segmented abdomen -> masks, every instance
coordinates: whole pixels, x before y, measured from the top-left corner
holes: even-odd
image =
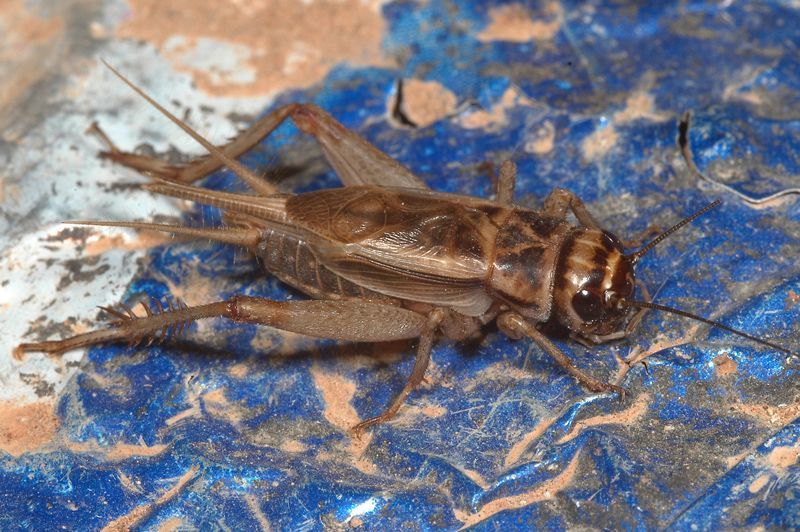
[[[364,288],[335,274],[319,262],[305,241],[272,229],[265,229],[256,252],[267,271],[286,283],[316,299],[357,299],[387,300],[392,298]]]

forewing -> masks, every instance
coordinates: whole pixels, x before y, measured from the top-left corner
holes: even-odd
[[[486,213],[478,209],[464,207],[457,202],[430,194],[419,195],[411,191],[388,190],[377,187],[348,187],[314,192],[288,198],[286,205],[287,215],[292,222],[317,236],[309,241],[321,261],[332,271],[364,287],[390,296],[453,307],[466,314],[479,315],[492,303],[482,286],[488,272],[486,255],[494,241],[495,230]]]

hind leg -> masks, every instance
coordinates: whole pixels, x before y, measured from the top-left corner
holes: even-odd
[[[441,321],[442,310],[435,310],[427,316],[397,306],[356,300],[337,301],[323,300],[291,301],[275,301],[259,297],[237,296],[228,300],[191,307],[180,304],[165,308],[160,303],[157,313],[144,304],[146,315],[137,317],[129,307],[122,307],[123,311],[105,309],[118,319],[110,327],[74,336],[63,340],[21,344],[14,351],[15,358],[19,359],[27,352],[45,352],[56,356],[70,350],[101,343],[127,341],[133,343],[165,339],[175,329],[181,330],[195,320],[214,317],[224,317],[236,322],[260,324],[305,335],[338,340],[362,342],[378,342],[420,338],[416,363],[407,384],[382,414],[358,424],[352,429],[357,432],[365,428],[391,419],[404,403],[407,397],[422,380],[428,365],[436,328]]]
[[[329,114],[316,105],[296,103],[280,107],[262,118],[228,144],[213,148],[226,158],[235,159],[252,148],[269,135],[289,117],[301,131],[314,137],[320,144],[327,159],[346,186],[371,184],[385,186],[397,186],[417,188],[427,188],[424,182],[405,167],[353,131],[346,128]],[[99,135],[108,146],[108,150],[100,153],[100,157],[109,159],[134,169],[161,177],[188,183],[193,182],[230,163],[212,152],[212,157],[201,157],[183,166],[170,165],[159,159],[119,150],[97,125],[93,125],[89,130]],[[137,87],[120,75],[124,81],[185,131],[189,128],[183,121],[171,115],[147,96]]]

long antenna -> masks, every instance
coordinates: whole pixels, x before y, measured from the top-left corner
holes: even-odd
[[[674,314],[696,320],[729,332],[760,344],[768,346],[788,354],[793,355],[793,353],[785,348],[768,341],[753,336],[718,322],[678,309],[654,303],[639,301],[620,300],[621,306],[644,308],[648,308]]]
[[[685,218],[662,233],[652,241],[639,250],[627,256],[633,265],[637,263],[640,258],[662,241],[679,229],[690,223],[710,210],[721,204],[721,200],[719,199],[711,203],[710,203],[695,213]]]

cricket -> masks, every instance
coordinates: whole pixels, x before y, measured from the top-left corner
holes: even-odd
[[[494,200],[433,191],[407,168],[314,105],[294,103],[271,112],[227,145],[216,147],[109,65],[120,79],[205,148],[209,156],[179,167],[143,155],[121,151],[95,127],[109,147],[101,156],[144,173],[152,179],[142,187],[148,191],[220,208],[224,214],[225,227],[201,228],[131,221],[77,221],[68,223],[153,230],[247,247],[269,273],[310,297],[306,300],[277,301],[244,295],[192,307],[178,302],[144,304],[138,315],[130,306],[103,307],[114,319],[105,327],[61,340],[19,344],[14,353],[42,352],[57,356],[70,350],[108,342],[160,342],[197,320],[216,317],[332,340],[360,342],[417,341],[415,364],[407,382],[383,412],[354,426],[355,432],[392,419],[424,377],[437,338],[461,341],[478,337],[491,321],[510,338],[531,340],[590,392],[625,394],[623,387],[598,379],[580,369],[540,328],[550,322],[568,330],[573,338],[592,345],[628,336],[647,310],[667,312],[716,327],[765,346],[789,353],[779,345],[683,310],[651,302],[645,290],[638,299],[634,268],[642,257],[670,235],[721,203],[717,200],[685,218],[636,251],[626,251],[621,239],[602,229],[578,196],[560,187],[549,194],[540,210],[523,209],[513,203],[517,167],[508,160],[500,166]],[[259,143],[288,118],[303,132],[315,138],[344,186],[298,194],[279,192],[270,182],[239,163],[236,158]],[[225,165],[251,189],[252,194],[214,191],[191,184]]]

